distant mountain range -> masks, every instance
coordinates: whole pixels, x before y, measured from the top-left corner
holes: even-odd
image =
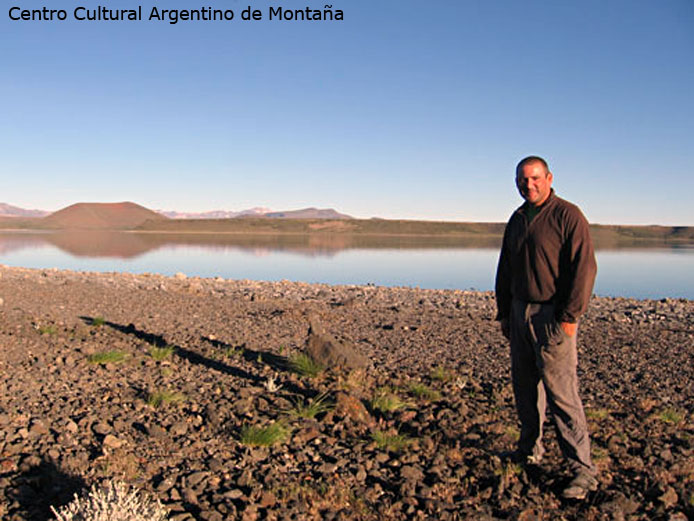
[[[202,212],[181,212],[173,210],[154,210],[158,213],[173,219],[225,219],[250,216],[251,217],[258,217],[271,212],[271,209],[262,207],[256,207],[250,209],[239,211],[233,211],[221,210]]]
[[[190,214],[171,213],[180,218],[173,218],[131,202],[116,203],[77,203],[50,214],[37,210],[26,210],[0,202],[0,229],[25,230],[91,230],[99,232],[125,230],[159,233],[221,234],[274,235],[321,234],[360,236],[362,242],[369,236],[444,238],[468,242],[501,238],[505,223],[445,222],[375,219],[356,219],[332,209],[309,208],[298,210],[279,212],[258,208],[242,212]],[[629,226],[592,224],[591,233],[596,244],[603,248],[640,244],[694,244],[694,227],[680,226]]]
[[[14,206],[4,203],[0,203],[0,217],[42,217],[47,215],[51,212],[41,210],[31,209],[25,209]]]
[[[218,220],[242,218],[299,219],[322,219],[339,220],[352,218],[333,209],[308,208],[290,211],[274,212],[267,208],[258,207],[241,211],[214,211],[197,213],[159,210],[154,211],[132,202],[123,202],[119,203],[77,203],[52,213],[40,210],[28,210],[0,202],[0,219],[17,223],[25,219],[41,228],[62,229],[132,229],[148,221],[154,222],[168,219],[181,220]]]
[[[41,219],[41,226],[46,228],[69,229],[130,229],[138,226],[147,221],[167,220],[167,217],[132,202],[122,202],[120,203],[77,203],[53,213]]]

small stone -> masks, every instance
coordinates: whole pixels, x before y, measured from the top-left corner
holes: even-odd
[[[148,431],[150,435],[151,436],[156,439],[164,439],[168,436],[166,432],[160,425],[156,424],[152,424],[149,428]]]
[[[241,498],[244,495],[242,491],[238,489],[232,489],[224,493],[224,497],[233,500]]]
[[[156,488],[157,492],[165,492],[171,489],[177,480],[173,477],[169,476],[164,479],[158,484]]]
[[[31,470],[31,469],[39,467],[43,461],[38,456],[32,455],[24,458],[19,466],[19,470],[25,473]]]
[[[319,437],[320,436],[320,432],[316,427],[312,426],[307,426],[296,433],[294,437],[294,442],[301,444],[305,444]]]
[[[79,429],[77,424],[73,421],[69,419],[65,426],[65,430],[70,433],[73,434],[77,433]]]
[[[677,504],[679,498],[676,492],[673,487],[668,487],[662,495],[658,498],[663,504],[666,508],[670,508]]]
[[[174,436],[180,436],[185,435],[188,429],[188,424],[184,421],[180,421],[175,423],[170,427],[169,432]]]
[[[189,488],[186,488],[183,496],[186,502],[194,505],[198,503],[198,497],[196,493],[193,489]]]
[[[406,480],[415,481],[420,481],[424,478],[424,474],[421,469],[410,465],[406,465],[401,468],[400,473],[401,477]]]
[[[191,486],[195,486],[197,485],[207,477],[208,473],[206,472],[200,471],[189,475],[186,479],[187,483]]]
[[[271,492],[267,491],[265,491],[262,495],[259,503],[261,508],[266,508],[271,507],[276,503],[276,499],[275,495]]]
[[[251,471],[247,470],[245,470],[238,479],[237,482],[238,485],[243,487],[247,487],[251,485],[254,481]]]
[[[105,423],[101,422],[92,426],[92,430],[97,434],[101,435],[105,435],[109,433],[111,430],[110,426]]]
[[[183,280],[187,279],[187,277],[184,273],[180,272],[178,272],[173,276],[178,280]]]
[[[31,436],[37,436],[42,435],[48,433],[48,429],[42,420],[36,420],[32,422],[32,423],[28,431]]]
[[[124,442],[116,437],[110,434],[109,434],[107,435],[106,435],[103,441],[103,445],[110,448],[115,449],[119,448],[123,446]]]
[[[343,392],[338,392],[336,395],[336,402],[335,413],[347,417],[348,417],[355,422],[361,424],[370,425],[374,425],[374,420],[368,412],[362,402],[358,398]]]
[[[334,473],[337,469],[337,465],[332,463],[325,463],[319,467],[318,471],[322,473],[323,474],[330,474]]]

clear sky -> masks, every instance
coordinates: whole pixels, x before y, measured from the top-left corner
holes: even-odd
[[[56,210],[72,203],[131,200],[150,208],[185,211],[238,210],[260,205],[281,211],[309,206],[331,207],[354,216],[469,221],[504,221],[521,201],[513,184],[515,163],[527,154],[540,154],[549,161],[558,194],[579,204],[593,223],[694,225],[694,2],[690,0],[491,0],[333,0],[332,7],[344,11],[344,21],[268,21],[269,6],[323,9],[325,2],[297,1],[149,0],[15,0],[3,3],[0,24],[0,169],[4,186],[0,201],[26,208]],[[231,22],[182,21],[177,24],[146,19],[153,5],[168,9],[231,8],[236,16]],[[77,22],[71,12],[77,7],[143,8],[143,21]],[[68,11],[65,21],[10,21],[9,6],[37,9],[45,6]],[[241,10],[250,5],[262,12],[263,21],[241,21]]]

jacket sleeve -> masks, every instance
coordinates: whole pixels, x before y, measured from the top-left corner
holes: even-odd
[[[569,255],[567,267],[569,271],[566,301],[558,304],[558,321],[575,323],[586,310],[591,296],[597,271],[597,265],[588,222],[581,212],[576,207],[568,232],[568,249]]]
[[[507,225],[505,231],[497,269],[495,284],[495,293],[497,305],[497,311],[496,320],[508,319],[510,315],[512,295],[511,294],[511,268],[510,255],[508,243],[509,225]]]

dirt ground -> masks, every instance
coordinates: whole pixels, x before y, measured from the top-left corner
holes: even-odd
[[[74,494],[106,479],[118,479],[157,497],[171,511],[171,519],[340,519],[344,520],[457,519],[658,519],[678,521],[694,518],[694,302],[686,300],[641,300],[595,297],[579,329],[579,368],[582,394],[590,425],[593,457],[600,470],[600,489],[581,502],[563,501],[559,495],[568,478],[551,427],[545,435],[548,454],[540,466],[519,467],[502,456],[514,447],[518,429],[509,377],[508,346],[494,321],[495,305],[492,293],[243,281],[107,273],[103,274],[0,267],[0,450],[0,518],[50,520],[49,506],[66,505]],[[351,370],[323,370],[313,377],[302,363],[311,316],[318,318],[330,335],[369,359],[367,368]],[[273,445],[263,447],[252,428],[275,427]]]

